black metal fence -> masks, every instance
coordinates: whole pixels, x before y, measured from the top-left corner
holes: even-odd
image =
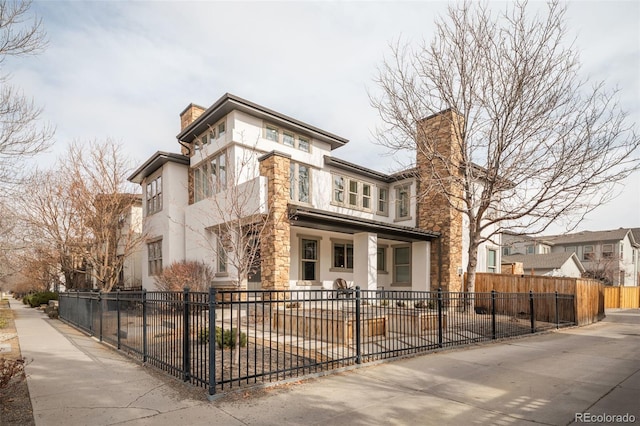
[[[177,292],[72,292],[59,294],[59,315],[61,319],[139,359],[185,381],[208,389],[209,395],[241,386],[280,381],[360,363],[532,333],[575,323],[575,297],[570,294],[508,293],[478,293],[363,291],[357,288],[350,290],[241,291]]]

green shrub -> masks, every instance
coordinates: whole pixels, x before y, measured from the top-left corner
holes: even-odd
[[[221,327],[215,327],[215,340],[217,347],[222,348],[232,348],[235,346],[237,329],[228,329],[223,331]],[[202,328],[198,334],[198,339],[201,344],[209,343],[209,328]],[[241,332],[239,341],[240,347],[246,347],[247,343],[247,336],[245,332]]]
[[[23,303],[27,304],[32,307],[38,307],[43,304],[47,304],[51,300],[58,300],[58,293],[53,292],[49,291],[44,291],[46,292],[41,292],[28,295],[23,299]]]

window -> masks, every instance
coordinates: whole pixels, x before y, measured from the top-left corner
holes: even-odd
[[[527,246],[526,247],[526,253],[529,254],[535,254],[535,246],[533,245],[529,245]]]
[[[291,147],[298,149],[305,152],[310,152],[311,146],[309,138],[299,135],[297,135],[293,132],[289,130],[279,128],[276,126],[267,124],[265,127],[264,133],[266,139]]]
[[[333,201],[340,204],[344,203],[344,178],[340,176],[333,176]]]
[[[279,131],[277,128],[267,125],[266,127],[265,136],[267,140],[270,140],[275,142],[279,142]]]
[[[378,188],[378,205],[377,209],[379,214],[387,215],[388,213],[388,189],[384,188]]]
[[[577,253],[576,247],[565,247],[565,252],[576,253]]]
[[[624,246],[622,242],[619,244],[620,248],[619,252],[620,252],[619,256],[619,260],[623,260],[624,258]]]
[[[298,137],[298,149],[305,152],[310,152],[310,144],[308,139],[303,137]]]
[[[487,272],[492,273],[496,273],[498,272],[497,267],[497,250],[493,249],[488,249],[487,252]]]
[[[613,258],[614,252],[614,248],[613,244],[603,244],[602,249],[602,257],[606,259],[610,259]]]
[[[308,281],[318,281],[318,240],[308,239],[301,239],[301,279]]]
[[[162,176],[160,175],[154,179],[146,185],[146,203],[147,215],[155,213],[162,210]]]
[[[218,138],[223,136],[226,132],[226,123],[224,122],[222,122],[218,124]]]
[[[371,185],[364,183],[362,186],[362,194],[363,192],[362,201],[362,208],[366,210],[369,210],[371,205]]]
[[[347,243],[333,243],[333,268],[344,269],[353,269],[353,244]]]
[[[227,249],[225,246],[223,237],[218,236],[217,241],[217,274],[227,274]]]
[[[401,247],[394,247],[394,269],[393,282],[396,284],[406,284],[410,283],[411,271],[411,250],[409,246],[405,246]]]
[[[162,240],[157,240],[147,244],[148,250],[148,275],[151,276],[159,275],[162,271]]]
[[[503,256],[507,256],[510,255],[510,247],[504,247],[503,246],[502,251]]]
[[[384,247],[378,247],[377,250],[377,271],[382,272],[386,272],[386,248]]]
[[[349,205],[353,206],[357,206],[358,204],[358,182],[350,179],[349,184]]]
[[[592,245],[588,245],[583,247],[583,260],[588,261],[593,260],[594,258],[594,249]]]
[[[295,138],[294,134],[287,131],[283,131],[283,144],[292,147],[296,146],[295,145]]]
[[[292,162],[290,164],[290,199],[293,201],[297,201],[305,203],[310,203],[310,168],[307,166]]]
[[[410,195],[408,186],[403,186],[396,189],[396,218],[399,219],[408,218],[410,210]]]
[[[223,151],[217,155],[210,157],[210,159],[194,169],[194,201],[197,202],[207,198],[225,188],[227,178],[226,151]]]

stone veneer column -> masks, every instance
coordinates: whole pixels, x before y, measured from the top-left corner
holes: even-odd
[[[441,237],[431,243],[430,269],[431,289],[441,288],[446,291],[462,291],[461,280],[458,274],[458,268],[462,267],[462,251],[463,247],[462,232],[462,214],[452,208],[446,198],[441,192],[433,191],[425,193],[428,183],[418,181],[418,220],[417,224],[419,228],[440,233]],[[455,126],[461,124],[462,117],[454,111],[449,109],[424,119],[417,124],[418,128],[416,163],[419,177],[423,178],[431,175],[432,170],[436,171],[440,176],[447,174],[447,169],[458,174],[461,161],[461,156],[458,145]],[[454,182],[448,182],[448,191],[462,194],[462,188]],[[433,150],[440,155],[433,158],[428,157],[425,151]],[[419,148],[428,144],[429,148],[423,151]]]
[[[290,166],[290,156],[274,151],[258,158],[260,165],[260,175],[267,178],[267,200],[269,213],[266,226],[261,239],[261,262],[262,288],[266,290],[288,290],[290,273],[290,225],[288,215],[288,209],[290,178],[289,174]]]

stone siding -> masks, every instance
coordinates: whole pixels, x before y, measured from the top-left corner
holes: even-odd
[[[290,265],[290,226],[288,218],[288,206],[290,179],[289,175],[290,163],[290,156],[273,151],[260,158],[260,175],[267,178],[268,213],[267,222],[261,240],[261,262],[262,288],[266,290],[289,290]]]
[[[457,179],[442,179],[447,176],[459,177],[461,155],[457,145],[456,126],[460,126],[460,120],[464,119],[451,109],[427,118],[418,123],[416,163],[419,178],[418,183],[417,205],[418,227],[425,230],[438,232],[442,236],[431,243],[431,289],[440,287],[446,291],[462,291],[458,270],[462,265],[462,214],[452,207],[444,192],[461,195],[462,189]],[[440,181],[442,187],[426,180],[433,173],[441,177]],[[437,155],[429,154],[434,151]]]

